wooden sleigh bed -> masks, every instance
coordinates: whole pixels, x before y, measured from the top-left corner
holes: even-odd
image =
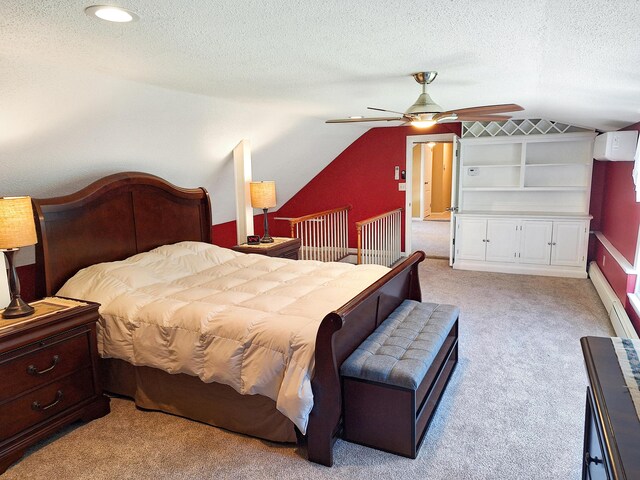
[[[79,270],[93,264],[124,259],[159,246],[189,240],[211,243],[211,207],[208,193],[204,188],[186,189],[177,187],[156,176],[135,172],[125,172],[108,176],[71,195],[33,201],[39,238],[36,250],[38,274],[37,292],[39,296],[54,295],[66,281]],[[298,435],[298,443],[306,443],[308,460],[328,466],[333,464],[333,445],[341,429],[342,397],[339,367],[351,353],[404,299],[421,300],[417,266],[425,257],[419,251],[403,261],[384,276],[340,308],[326,315],[320,324],[315,343],[315,368],[311,383],[314,401],[305,437]],[[140,407],[169,412],[242,433],[269,439],[295,441],[296,435],[293,423],[276,410],[273,400],[259,395],[242,396],[226,385],[205,383],[194,377],[184,374],[170,374],[151,367],[135,367],[121,360],[109,359],[105,361],[105,382],[108,391],[132,397]]]

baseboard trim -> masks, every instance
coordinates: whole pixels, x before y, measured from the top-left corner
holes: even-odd
[[[499,273],[519,274],[560,277],[577,278],[587,278],[587,271],[581,267],[568,267],[546,266],[494,263],[466,260],[455,260],[453,267],[454,269],[465,270],[470,270]]]

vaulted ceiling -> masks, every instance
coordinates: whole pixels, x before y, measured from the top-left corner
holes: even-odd
[[[491,103],[516,102],[526,107],[521,116],[545,118],[604,129],[616,128],[639,120],[640,108],[640,3],[636,0],[609,1],[577,0],[522,2],[487,0],[406,0],[320,1],[262,0],[225,1],[126,0],[117,2],[140,15],[138,23],[117,26],[86,17],[82,10],[91,3],[86,1],[10,1],[2,5],[2,54],[34,57],[44,61],[96,70],[132,80],[213,97],[253,103],[256,112],[252,121],[259,121],[261,108],[274,102],[318,119],[362,113],[371,105],[404,111],[420,92],[409,73],[436,69],[440,75],[431,88],[432,96],[447,109]]]
[[[513,102],[525,107],[515,118],[542,118],[610,131],[640,121],[640,1],[575,0],[518,2],[507,0],[352,0],[337,1],[249,0],[123,0],[114,2],[137,13],[141,19],[131,24],[113,24],[90,18],[82,12],[92,2],[75,0],[54,1],[14,0],[0,4],[0,65],[25,62],[91,73],[204,97],[217,105],[225,105],[209,123],[219,132],[235,129],[229,138],[237,141],[247,133],[233,125],[270,123],[274,132],[272,138],[260,137],[259,144],[281,156],[286,150],[286,132],[297,131],[296,141],[309,144],[300,154],[325,147],[326,155],[307,155],[313,166],[300,170],[304,182],[369,127],[388,124],[354,125],[325,125],[324,119],[366,114],[368,105],[402,111],[411,105],[419,94],[419,87],[409,75],[414,71],[437,70],[440,74],[428,91],[445,109]],[[284,194],[290,196],[299,186],[294,185]],[[278,167],[291,166],[291,158]],[[1,88],[17,88],[2,83]]]

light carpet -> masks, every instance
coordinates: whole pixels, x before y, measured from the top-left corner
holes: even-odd
[[[450,221],[412,221],[411,225],[412,251],[422,250],[429,258],[449,258]]]
[[[338,440],[335,449],[335,466],[329,468],[307,462],[294,445],[279,445],[232,433],[166,414],[138,411],[129,400],[112,399],[112,413],[88,424],[77,424],[30,450],[28,455],[8,470],[2,480],[27,479],[235,479],[254,478],[311,479],[542,479],[567,480],[580,478],[586,376],[579,341],[582,335],[612,335],[605,310],[589,280],[453,271],[441,260],[426,260],[420,270],[424,301],[455,304],[461,307],[460,360],[440,404],[417,460],[408,459]]]

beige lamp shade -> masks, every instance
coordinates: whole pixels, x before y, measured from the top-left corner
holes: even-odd
[[[276,198],[275,181],[264,181],[260,182],[250,182],[250,194],[252,207],[261,209],[268,208],[272,208],[276,206]]]
[[[0,249],[12,249],[32,245],[37,243],[37,237],[35,227],[31,198],[27,196],[21,197],[0,197]]]

